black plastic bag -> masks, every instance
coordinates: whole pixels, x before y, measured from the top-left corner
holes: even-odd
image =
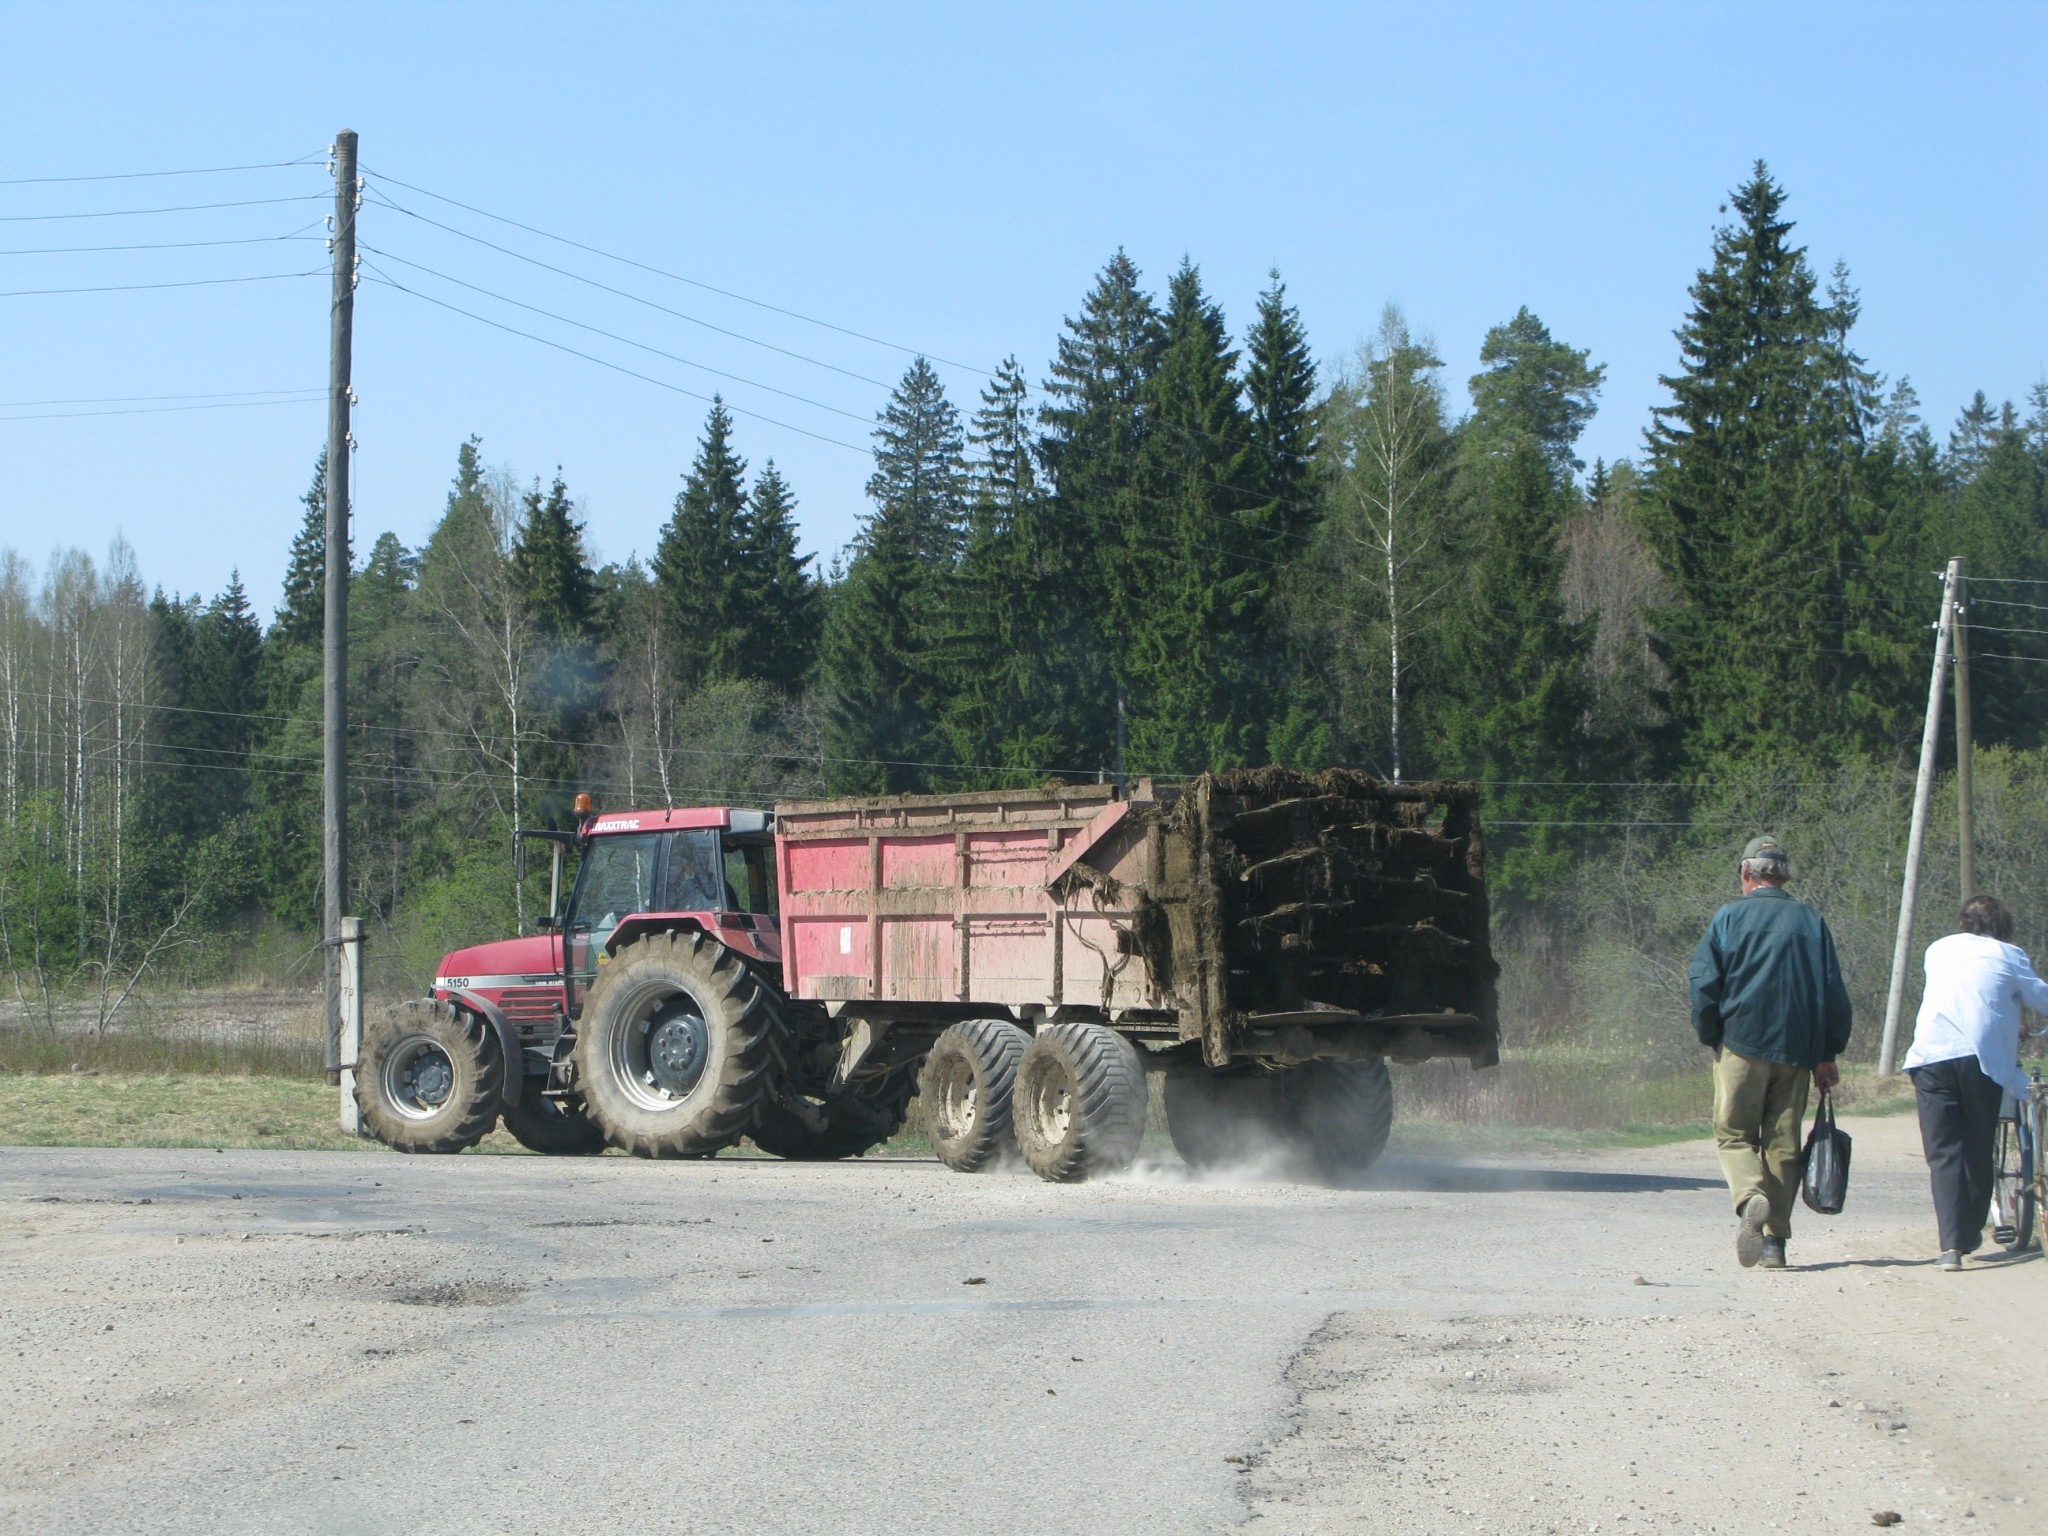
[[[1816,1213],[1832,1215],[1841,1212],[1845,1205],[1851,1157],[1852,1138],[1837,1126],[1831,1096],[1827,1090],[1821,1090],[1814,1123],[1805,1145],[1802,1162],[1801,1196],[1805,1205]]]

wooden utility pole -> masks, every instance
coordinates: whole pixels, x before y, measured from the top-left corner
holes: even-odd
[[[346,714],[347,610],[350,575],[349,499],[352,330],[358,195],[358,136],[351,130],[338,133],[333,157],[336,185],[330,337],[330,392],[325,473],[325,545],[323,723],[323,931],[325,962],[325,1066],[331,1082],[341,1082],[347,1019],[344,942],[344,904],[347,892],[346,795]],[[360,994],[357,990],[355,1020],[360,1020]]]
[[[1949,562],[1943,580],[1943,593],[1913,806],[1894,953],[1878,1070],[1887,1075],[1895,1069],[1898,1031],[1910,952],[1918,883],[1937,751],[1944,686],[1950,661],[1962,561],[1956,557]]]
[[[1956,575],[1954,635],[1955,714],[1961,897],[1965,902],[1977,893],[1975,871],[1972,717],[1968,646],[1968,602],[1963,560],[1954,561]]]

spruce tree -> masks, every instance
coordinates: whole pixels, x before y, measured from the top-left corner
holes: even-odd
[[[1146,429],[1138,452],[1139,494],[1110,587],[1110,609],[1123,643],[1112,659],[1128,701],[1131,770],[1183,774],[1246,764],[1263,754],[1271,707],[1259,665],[1265,660],[1267,603],[1276,566],[1269,544],[1254,535],[1258,490],[1247,484],[1253,457],[1232,349],[1220,309],[1204,294],[1197,269],[1185,260],[1170,283],[1163,347],[1145,388]]]
[[[1894,623],[1891,604],[1904,589],[1900,555],[1910,540],[1871,496],[1863,447],[1875,425],[1873,384],[1846,342],[1855,304],[1843,281],[1826,303],[1783,214],[1784,194],[1761,163],[1732,199],[1734,220],[1716,232],[1712,260],[1692,285],[1692,308],[1678,334],[1683,366],[1662,380],[1673,402],[1657,409],[1648,440],[1651,539],[1678,600],[1656,617],[1669,666],[1671,713],[1694,762],[1762,747],[1831,759],[1851,750],[1887,750],[1906,728],[1910,694],[1908,634]]]
[[[921,788],[931,781],[929,765],[945,748],[940,726],[943,639],[939,631],[964,538],[965,463],[959,417],[931,366],[921,357],[915,360],[883,410],[875,435],[875,470],[866,489],[875,506],[855,540],[853,558],[833,601],[825,633],[822,674],[829,700],[825,737],[828,780],[841,792],[895,793]]]
[[[1070,674],[1069,693],[1084,706],[1082,715],[1065,726],[1062,756],[1079,763],[1114,764],[1118,690],[1126,685],[1128,637],[1121,631],[1109,593],[1134,589],[1144,574],[1128,569],[1127,558],[1153,520],[1139,481],[1138,455],[1148,423],[1146,382],[1157,366],[1165,335],[1155,303],[1142,291],[1137,267],[1120,249],[1100,273],[1077,318],[1069,318],[1043,391],[1041,455],[1054,490],[1053,510],[1043,525],[1037,555],[1057,572],[1047,598],[1058,606],[1036,616],[1040,633],[1068,635],[1057,663]]]
[[[1274,563],[1263,624],[1267,649],[1263,689],[1272,716],[1263,754],[1268,760],[1309,769],[1327,766],[1334,753],[1333,712],[1310,648],[1299,643],[1287,618],[1284,601],[1290,574],[1301,570],[1323,512],[1323,488],[1317,465],[1322,446],[1316,411],[1316,369],[1297,310],[1288,301],[1277,270],[1259,299],[1254,323],[1246,339],[1245,393],[1251,454],[1244,477],[1258,499],[1245,520],[1258,536],[1253,546]]]
[[[810,569],[814,556],[799,554],[795,496],[771,458],[757,476],[737,537],[739,623],[742,635],[738,659],[740,675],[765,682],[787,696],[797,694],[808,681],[816,663],[823,618],[823,591]]]
[[[1053,509],[1037,473],[1026,381],[1013,355],[1002,360],[969,425],[967,530],[958,579],[952,583],[936,663],[943,675],[943,724],[952,757],[965,766],[959,780],[966,787],[1021,784],[1043,777],[1045,766],[1060,763],[1084,707],[1072,694],[1072,669],[1063,664],[1072,625],[1049,631],[1043,621],[1060,607],[1049,520]]]
[[[1480,548],[1458,597],[1445,611],[1441,634],[1447,672],[1457,685],[1438,705],[1436,760],[1444,772],[1484,782],[1485,809],[1491,823],[1568,823],[1590,819],[1599,802],[1586,785],[1594,758],[1585,730],[1593,701],[1587,667],[1590,633],[1567,620],[1560,590],[1565,558],[1559,531],[1580,500],[1543,442],[1532,433],[1518,433],[1468,471],[1483,479],[1478,491]],[[1494,899],[1514,911],[1556,894],[1582,850],[1584,839],[1566,826],[1500,826],[1489,840],[1489,883]]]
[[[740,554],[748,512],[745,486],[746,464],[731,448],[732,419],[720,400],[714,400],[698,450],[671,517],[660,533],[652,567],[677,652],[689,672],[707,682],[744,675],[747,628],[742,610]]]
[[[323,636],[325,601],[326,452],[323,448],[317,459],[310,488],[302,498],[304,516],[290,547],[281,603],[273,627],[273,637],[290,646],[319,645]]]
[[[544,497],[537,483],[525,498],[521,525],[512,556],[514,579],[533,619],[560,647],[580,646],[590,640],[596,616],[596,585],[583,543],[583,525],[573,518],[574,507],[559,469]]]

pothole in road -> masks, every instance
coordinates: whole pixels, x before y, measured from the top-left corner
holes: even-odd
[[[463,1281],[429,1284],[397,1291],[388,1299],[403,1305],[443,1308],[475,1307],[504,1305],[517,1300],[525,1294],[526,1286],[504,1281]]]

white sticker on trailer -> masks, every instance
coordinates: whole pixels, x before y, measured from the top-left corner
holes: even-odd
[[[843,955],[850,955],[852,946],[851,942],[852,934],[851,926],[841,926],[839,933],[839,952]]]

